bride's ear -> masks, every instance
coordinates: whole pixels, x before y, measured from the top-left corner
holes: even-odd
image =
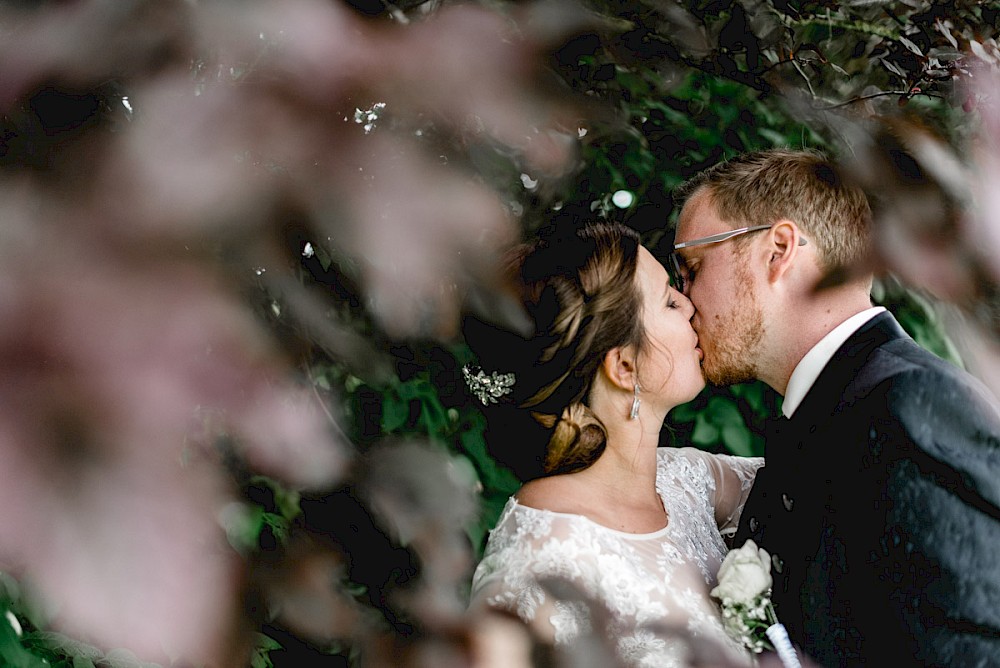
[[[631,346],[613,348],[605,356],[601,368],[602,373],[614,386],[631,392],[638,381],[635,360],[635,353]]]

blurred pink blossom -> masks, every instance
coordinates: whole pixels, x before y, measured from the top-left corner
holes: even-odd
[[[0,459],[9,480],[0,490],[0,558],[5,568],[37,585],[58,627],[107,647],[127,647],[143,659],[210,665],[243,665],[245,642],[241,620],[246,564],[228,544],[219,518],[236,497],[227,458],[300,489],[324,489],[346,476],[353,449],[342,438],[332,410],[295,370],[298,363],[252,311],[247,295],[255,265],[265,286],[281,289],[274,306],[326,350],[352,351],[354,365],[365,366],[364,342],[356,334],[337,344],[338,328],[295,274],[301,248],[289,248],[287,232],[293,226],[342,259],[382,328],[391,336],[448,336],[456,330],[463,291],[494,287],[496,249],[516,238],[517,227],[499,196],[461,162],[442,159],[443,147],[496,146],[542,175],[561,173],[571,157],[569,109],[536,86],[542,43],[508,17],[474,7],[448,7],[408,26],[364,22],[344,6],[319,0],[265,0],[235,4],[153,0],[82,0],[25,10],[0,9],[0,114],[27,114],[25,100],[41,90],[90,91],[115,81],[128,95],[128,107],[113,98],[96,125],[64,131],[22,172],[0,173],[0,216],[5,226],[0,258]],[[451,577],[468,565],[457,538],[435,524]],[[353,119],[353,110],[385,101],[384,115],[369,135]],[[307,586],[330,565],[319,555],[301,560],[297,585]],[[416,140],[415,127],[432,129],[437,142]],[[355,624],[334,605],[330,624]]]

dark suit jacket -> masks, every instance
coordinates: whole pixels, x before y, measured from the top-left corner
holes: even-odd
[[[870,320],[837,351],[791,419],[767,436],[765,469],[761,469],[742,516],[736,544],[750,538],[772,553],[775,608],[795,644],[822,666],[1000,666],[1000,416],[994,396],[969,374],[923,350],[907,336],[888,312]]]

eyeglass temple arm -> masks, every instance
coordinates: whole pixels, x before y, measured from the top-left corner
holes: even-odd
[[[674,250],[678,250],[683,248],[721,242],[733,237],[743,234],[768,229],[774,225],[759,225],[749,227],[739,228],[699,239],[678,243],[673,246]],[[798,244],[800,246],[806,245],[807,241],[805,237],[800,237]]]

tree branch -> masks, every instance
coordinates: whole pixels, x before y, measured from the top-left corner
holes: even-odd
[[[817,26],[842,29],[846,31],[857,32],[869,35],[874,35],[894,40],[898,40],[900,36],[899,32],[888,28],[856,20],[839,19],[814,17],[799,19],[783,15],[786,27],[802,27]]]
[[[880,91],[882,92],[865,95],[855,97],[843,102],[824,107],[814,107],[813,109],[819,111],[827,111],[847,106],[859,102],[880,97],[889,96],[913,97],[917,95],[940,99],[946,99],[943,95],[935,93],[904,91]]]

